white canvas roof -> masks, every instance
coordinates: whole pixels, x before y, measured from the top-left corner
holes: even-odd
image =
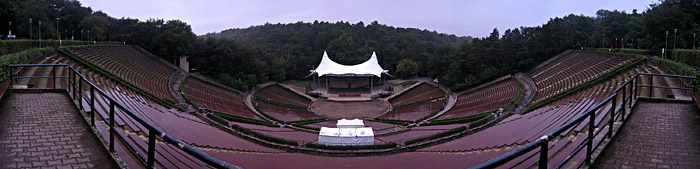
[[[339,130],[338,128],[334,128],[322,127],[320,131],[319,135],[324,136],[333,136],[335,137],[339,136]]]
[[[340,119],[339,121],[338,119],[337,126],[339,128],[348,128],[346,127],[357,128],[364,127],[364,125],[363,120],[357,119],[348,120],[344,119]]]
[[[356,137],[356,128],[339,128],[340,133],[339,137]]]
[[[330,59],[325,50],[321,61],[317,68],[314,70],[319,77],[328,74],[342,75],[343,74],[350,74],[365,75],[370,74],[375,76],[380,77],[384,70],[378,63],[378,61],[375,52],[373,52],[369,60],[359,64],[355,65],[343,65],[335,62]]]
[[[357,137],[372,137],[374,136],[373,131],[371,127],[368,127],[364,128],[356,128],[356,133]]]

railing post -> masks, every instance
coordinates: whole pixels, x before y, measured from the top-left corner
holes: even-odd
[[[622,101],[621,110],[622,108],[621,113],[621,121],[624,121],[624,118],[626,110],[627,100],[628,100],[626,96],[626,92],[629,84],[627,85],[625,85],[622,91]]]
[[[153,168],[155,160],[154,156],[155,154],[155,147],[156,137],[156,133],[154,130],[150,129],[149,130],[149,137],[148,148],[147,155],[148,153],[147,162],[147,168]]]
[[[650,75],[649,78],[649,97],[652,98],[653,96],[653,89],[652,91],[653,85],[653,75]]]
[[[544,139],[544,140],[541,144],[540,156],[539,161],[538,168],[541,169],[547,169],[548,157],[548,143],[547,139]]]
[[[52,66],[53,72],[53,88],[56,89],[56,66]]]
[[[595,118],[595,111],[590,111],[589,115],[589,121],[588,138],[587,149],[585,161],[586,164],[592,164],[591,158],[592,152],[594,128]]]
[[[78,77],[78,88],[79,86],[78,91],[78,100],[80,107],[78,108],[83,109],[85,108],[83,108],[82,97],[83,90],[82,85],[83,84],[82,81],[83,80],[82,75],[79,79]]]
[[[638,85],[639,81],[639,80],[641,77],[642,76],[638,74],[637,78],[635,78],[634,85],[634,98],[637,99],[635,98],[639,96],[639,92],[641,92],[637,90],[640,90]]]
[[[14,81],[12,73],[12,68],[8,63],[7,68],[8,66],[8,75],[10,79],[9,78],[10,82],[10,86],[12,86],[14,83]]]
[[[613,96],[612,101],[611,116],[611,120],[609,124],[609,132],[605,135],[609,138],[611,138],[613,130],[613,124],[615,120],[615,116],[616,102],[618,96],[616,94],[618,93],[614,93],[614,98]],[[623,107],[622,107],[623,109],[625,108]],[[624,97],[624,95],[622,96]],[[624,100],[624,98],[622,99]]]
[[[94,91],[95,86],[91,86],[90,90],[91,96],[90,108],[91,110],[90,117],[91,115],[91,126],[95,126],[95,115],[96,111],[94,103],[95,103],[95,89]]]
[[[114,101],[110,100],[110,113],[109,122],[110,127],[109,142],[109,150],[110,152],[114,152],[114,141],[115,127],[114,129],[115,123],[114,117],[115,111],[115,106]]]

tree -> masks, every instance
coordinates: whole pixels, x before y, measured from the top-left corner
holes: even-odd
[[[284,58],[278,57],[272,61],[272,66],[271,71],[272,79],[278,81],[282,81],[286,79],[286,70],[288,66],[288,63]]]
[[[403,59],[397,64],[396,69],[396,71],[400,77],[405,78],[406,78],[418,75],[420,68],[418,63],[410,59]]]

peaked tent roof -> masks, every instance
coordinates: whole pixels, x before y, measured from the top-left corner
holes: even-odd
[[[319,65],[315,70],[319,77],[328,74],[338,75],[345,74],[370,74],[376,76],[381,77],[381,75],[385,70],[379,66],[375,52],[373,52],[369,60],[359,64],[355,65],[343,65],[335,62],[330,59],[325,51],[324,52],[322,59]]]

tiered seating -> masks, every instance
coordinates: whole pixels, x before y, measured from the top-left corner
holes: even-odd
[[[234,136],[223,131],[215,127],[211,126],[194,116],[174,109],[168,109],[106,78],[94,73],[71,61],[64,62],[77,69],[91,81],[108,94],[140,116],[169,134],[190,144],[198,146],[237,151],[266,152],[278,153],[282,151],[265,147]],[[157,143],[156,161],[157,167],[161,168],[186,167],[201,168],[204,164],[172,146],[161,143]],[[144,154],[147,147],[146,137],[148,130],[122,111],[117,110],[115,114],[115,121],[118,126],[118,131],[126,136],[132,144],[136,145],[140,153]],[[96,112],[108,118],[109,102],[102,97],[96,97]],[[98,129],[104,137],[108,137],[108,127],[101,123],[96,123]],[[121,157],[128,157],[125,151],[119,151]],[[85,111],[90,111],[88,104],[84,101]],[[89,92],[89,87],[84,84],[84,90]]]
[[[395,107],[407,104],[409,104],[434,98],[444,97],[447,94],[439,88],[427,83],[423,83],[401,94],[400,96],[390,99],[390,103]]]
[[[186,79],[183,85],[183,91],[189,100],[205,108],[230,114],[256,119],[262,119],[256,115],[247,108],[244,102],[244,96],[233,91],[228,90],[212,85],[193,77]]]
[[[279,120],[284,121],[292,121],[314,119],[321,118],[321,117],[309,111],[307,107],[312,101],[306,98],[277,85],[270,85],[255,92],[254,96],[261,100],[256,100],[256,105],[262,112],[267,114]],[[273,103],[267,103],[264,101],[270,101],[289,105],[293,105],[294,107],[285,106],[281,105],[277,105]]]
[[[459,96],[457,101],[450,111],[441,116],[439,119],[444,119],[462,116],[467,116],[482,112],[491,111],[506,105],[512,101],[522,89],[521,88],[514,79],[509,79],[478,90],[463,94]]]
[[[400,120],[411,121],[415,121],[427,116],[436,111],[441,110],[446,102],[446,99],[441,99],[429,103],[416,106],[401,108],[394,109],[391,111],[379,117],[379,118],[386,119]]]
[[[149,93],[166,100],[174,100],[168,88],[168,80],[170,76],[175,70],[159,62],[154,60],[146,55],[131,47],[92,47],[88,48],[82,48],[73,50],[78,56],[104,69],[128,82],[135,85]]]
[[[594,79],[603,74],[613,70],[618,67],[632,60],[632,59],[628,57],[596,54],[581,52],[573,52],[532,73],[531,76],[535,82],[537,87],[537,91],[531,103],[535,104],[565,91],[573,87]]]
[[[302,96],[300,96],[295,93],[289,91],[277,85],[272,85],[264,88],[260,90],[255,93],[255,96],[264,98],[268,99],[272,101],[290,104],[302,106],[308,106],[308,105],[311,101],[308,99]]]
[[[616,77],[538,109],[523,115],[512,115],[495,125],[482,131],[442,144],[422,149],[419,151],[463,151],[486,150],[498,147],[509,146],[517,146],[536,139],[578,116],[612,94],[612,91],[627,80],[638,71],[644,71],[648,69],[650,65],[640,65],[637,69],[633,69]],[[551,159],[560,159],[567,156],[571,149],[579,145],[587,135],[586,133],[588,118],[568,131],[561,134],[562,137],[556,141],[567,145],[565,150],[558,150],[565,146],[558,144],[549,151]],[[609,115],[610,104],[600,109],[596,114],[596,118],[594,124],[599,127]],[[512,160],[515,162],[505,165],[511,167],[524,160],[527,161],[517,166],[520,167],[528,167],[536,162],[530,160],[527,155],[520,159]],[[607,130],[603,130],[594,140],[594,145],[602,140],[602,136],[606,134]],[[577,156],[573,158],[574,164],[582,160],[581,156]],[[617,105],[620,105],[622,95],[619,96]],[[640,84],[646,83],[643,79]],[[552,147],[556,144],[550,144]]]

